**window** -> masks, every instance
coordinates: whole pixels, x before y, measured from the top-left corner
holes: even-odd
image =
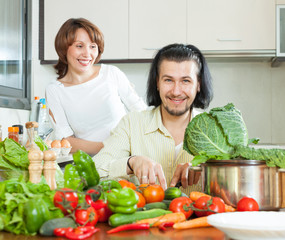
[[[31,32],[31,18],[30,14],[31,6],[31,0],[0,0],[0,33],[1,31],[0,40],[0,107],[20,109],[30,109],[30,93],[31,85],[30,87],[31,65],[31,38],[30,40]]]

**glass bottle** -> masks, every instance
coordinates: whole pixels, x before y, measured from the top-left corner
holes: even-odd
[[[20,145],[23,145],[23,125],[17,124],[19,125],[12,125],[12,127],[18,127],[19,129],[19,140],[18,141]]]
[[[35,128],[39,127],[37,122],[27,122],[25,125],[27,130],[27,134],[28,140],[27,138],[26,146],[25,146],[28,151],[33,150],[39,150],[39,148],[34,141],[35,132]]]
[[[8,127],[8,138],[9,138],[17,142],[19,142],[19,128],[17,127]]]

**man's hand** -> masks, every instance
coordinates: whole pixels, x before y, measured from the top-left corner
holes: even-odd
[[[161,164],[157,163],[154,162],[154,161],[147,157],[141,156],[134,156],[129,159],[129,163],[132,168],[135,175],[137,177],[141,184],[147,183],[151,184],[155,184],[156,182],[156,178],[157,178],[161,186],[164,190],[167,188],[167,185],[163,170]]]
[[[201,173],[200,171],[198,172],[190,169],[191,164],[189,163],[185,163],[183,164],[179,164],[176,169],[173,177],[170,184],[170,187],[174,187],[178,182],[181,182],[183,188],[185,188],[188,186],[192,186],[193,184],[197,184],[201,175]]]

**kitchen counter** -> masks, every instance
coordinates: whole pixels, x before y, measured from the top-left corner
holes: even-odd
[[[177,239],[182,240],[226,240],[228,239],[223,232],[213,227],[201,228],[185,230],[180,230],[168,229],[164,232],[160,232],[158,228],[152,228],[149,230],[142,230],[128,231],[112,234],[107,235],[105,232],[112,228],[106,224],[99,223],[95,226],[100,228],[101,230],[93,235],[93,236],[87,239],[92,240],[129,240],[150,240],[165,239],[169,240],[169,239],[173,240]],[[0,232],[0,240],[43,240],[60,239],[62,240],[67,238],[43,237],[39,235],[35,236],[14,235],[10,233],[4,232]]]

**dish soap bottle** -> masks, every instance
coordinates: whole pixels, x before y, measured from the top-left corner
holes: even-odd
[[[38,116],[39,112],[38,110],[39,96],[35,96],[34,99],[34,100],[31,105],[30,120],[31,121],[38,121]]]

